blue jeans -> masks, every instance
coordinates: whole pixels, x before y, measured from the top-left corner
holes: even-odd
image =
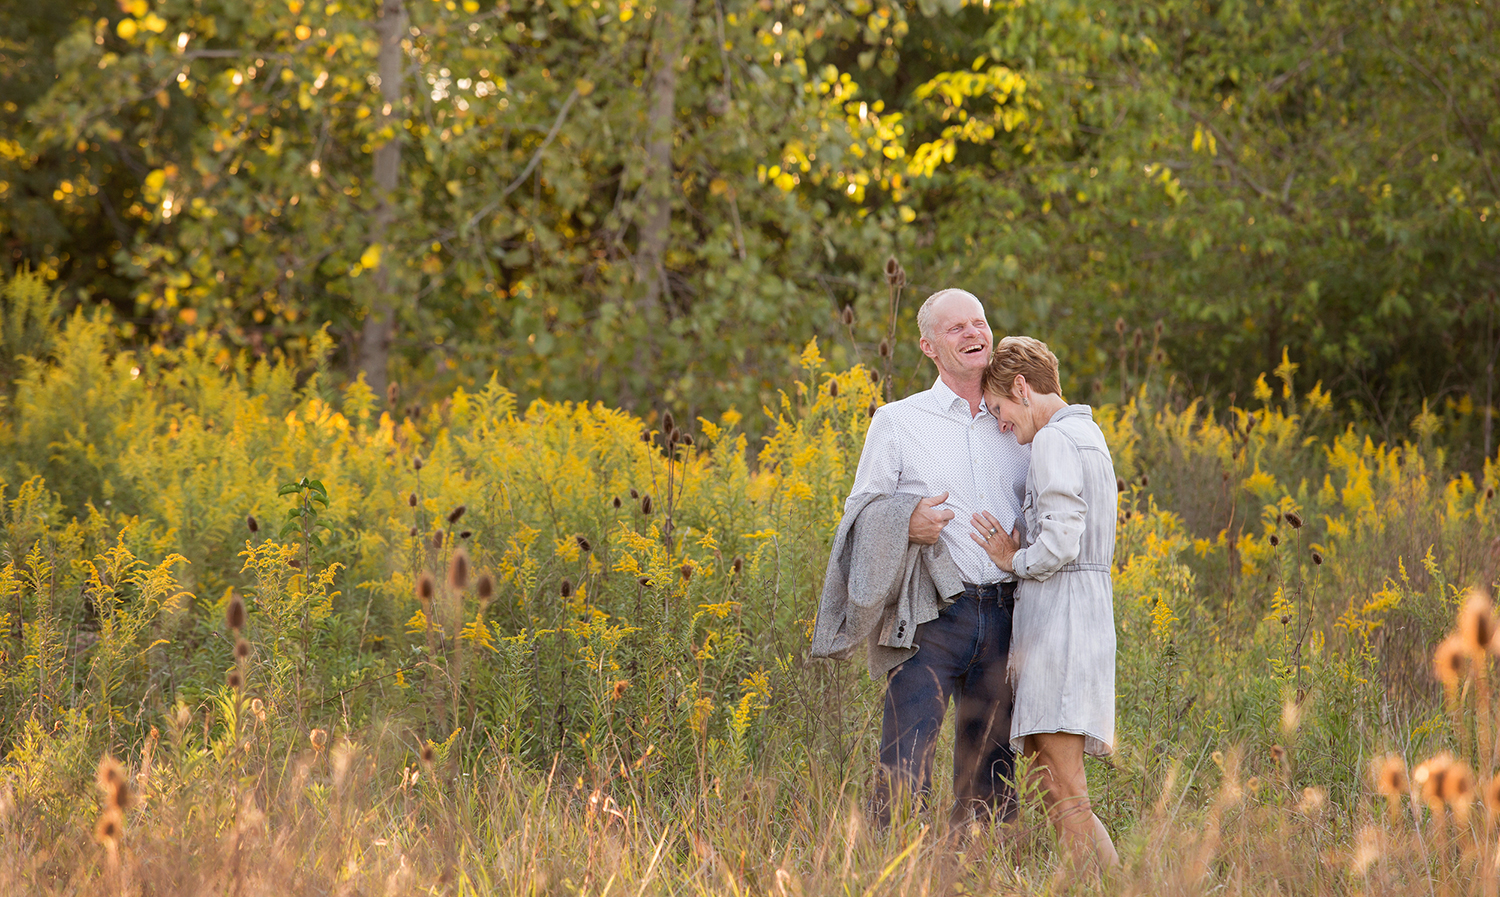
[[[1009,744],[1012,692],[1006,671],[1011,636],[1015,583],[970,587],[935,620],[922,624],[916,633],[917,654],[890,673],[884,703],[879,774],[873,808],[878,824],[888,824],[892,802],[904,793],[920,799],[929,792],[936,742],[950,699],[956,702],[954,769],[955,804],[950,819],[958,824],[971,818],[1008,820],[1016,816],[1014,781],[1015,758]]]

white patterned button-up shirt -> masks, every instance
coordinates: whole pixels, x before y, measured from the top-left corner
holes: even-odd
[[[940,537],[966,581],[979,584],[1013,580],[1014,576],[999,569],[970,537],[972,513],[988,509],[1009,532],[1020,521],[1030,454],[1029,446],[1019,446],[1013,434],[1001,432],[998,422],[982,402],[979,415],[971,416],[967,400],[957,395],[939,378],[932,388],[881,407],[871,420],[850,497],[866,492],[916,494],[928,497],[948,492],[948,499],[938,507],[954,511],[954,518],[943,527]]]

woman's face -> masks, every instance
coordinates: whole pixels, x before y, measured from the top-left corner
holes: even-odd
[[[991,392],[986,395],[986,402],[989,409],[996,418],[1002,432],[1012,432],[1020,445],[1028,445],[1036,434],[1037,429],[1031,419],[1030,408],[1021,404],[1020,400],[1004,397],[995,392]]]

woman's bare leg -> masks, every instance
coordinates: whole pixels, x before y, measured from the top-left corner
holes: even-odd
[[[1119,859],[1109,834],[1092,810],[1088,795],[1084,759],[1085,736],[1071,733],[1043,733],[1026,736],[1024,748],[1034,775],[1038,776],[1045,805],[1064,852],[1078,871],[1091,867],[1097,873],[1118,865]]]

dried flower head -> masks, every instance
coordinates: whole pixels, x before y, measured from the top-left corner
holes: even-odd
[[[242,677],[237,669],[228,671],[226,678],[226,683],[231,690],[239,690],[243,684]]]
[[[665,434],[669,433],[675,429],[675,421],[674,417],[670,411],[666,411],[663,415],[661,432]]]
[[[852,305],[845,305],[842,310],[841,317],[842,323],[847,327],[852,327],[855,321],[855,314]]]
[[[1469,659],[1463,641],[1458,636],[1450,636],[1437,646],[1434,653],[1434,670],[1437,678],[1449,689],[1456,688],[1461,679],[1468,673]]]
[[[418,496],[414,491],[408,494],[407,502],[409,506],[415,508],[418,504]]]
[[[1117,317],[1114,327],[1117,334],[1123,336],[1127,330],[1127,325],[1123,317]]]
[[[614,509],[618,510],[622,508],[623,502],[619,496],[615,496],[612,500],[612,504]]]
[[[1419,789],[1423,799],[1435,812],[1442,807],[1446,779],[1453,762],[1450,754],[1440,753],[1419,765],[1413,772],[1412,779]]]
[[[122,781],[107,795],[106,804],[123,812],[131,808],[134,803],[134,796],[128,782]]]
[[[647,576],[643,575],[637,578],[637,583],[640,588],[650,588],[652,585],[651,579]]]
[[[287,560],[288,566],[295,569],[300,569],[302,565],[301,560],[294,558]]]
[[[869,372],[869,377],[872,384],[878,384],[880,380],[880,373],[872,368]]]
[[[251,655],[251,646],[249,642],[242,638],[236,641],[234,652],[235,657],[240,660],[245,660]]]
[[[444,531],[440,530],[435,530],[432,535],[431,542],[433,549],[441,549],[444,541]]]
[[[106,752],[101,758],[96,771],[96,783],[102,792],[109,796],[118,786],[126,781],[124,769],[118,761]]]
[[[630,496],[633,500],[637,500],[640,498],[640,494],[636,488],[632,487],[629,491]]]
[[[628,680],[615,680],[612,685],[611,696],[611,700],[618,701],[623,697],[630,684]]]
[[[386,396],[387,405],[392,407],[396,405],[399,399],[401,390],[397,382],[393,381],[387,385]]]
[[[328,740],[328,734],[326,730],[321,728],[312,728],[309,733],[309,741],[315,752],[320,752],[326,747]]]
[[[459,505],[450,512],[447,517],[447,521],[450,526],[457,523],[457,521],[463,517],[467,510],[466,505]]]
[[[459,532],[458,535],[460,539],[467,540],[471,538],[473,534],[472,531],[465,530]]]
[[[581,552],[587,553],[591,552],[592,548],[591,542],[582,534],[577,534],[575,537],[575,541]]]
[[[1279,546],[1280,542],[1279,536],[1275,533],[1271,533],[1268,538],[1269,543],[1273,548]]]
[[[1474,800],[1474,774],[1466,762],[1454,761],[1448,768],[1447,773],[1443,778],[1439,788],[1439,797],[1459,815],[1466,815]]]
[[[246,609],[243,601],[238,594],[233,594],[226,608],[226,623],[229,629],[238,631],[244,628],[246,621]]]
[[[1123,478],[1117,476],[1117,493],[1124,493],[1127,487]]]
[[[679,571],[682,578],[685,582],[690,580],[693,574],[694,570],[693,564],[690,562],[684,562],[681,566]]]
[[[413,471],[419,471],[424,467],[424,461],[420,455],[415,455],[412,462]]]
[[[447,578],[449,587],[454,591],[464,591],[468,586],[470,574],[470,563],[467,553],[464,549],[460,548],[453,553],[449,563]]]
[[[410,537],[415,538],[419,536],[419,531],[417,527],[414,526],[410,528],[409,533]]]
[[[883,338],[880,342],[878,348],[878,355],[883,358],[887,357],[891,354],[890,345],[888,339]]]
[[[1492,603],[1487,595],[1478,590],[1470,590],[1467,599],[1458,614],[1456,631],[1458,637],[1466,651],[1474,658],[1479,658],[1484,655],[1496,633],[1496,628]]]
[[[573,585],[570,579],[565,578],[560,582],[559,591],[561,597],[568,598],[572,596],[573,592]]]
[[[429,741],[423,743],[419,755],[421,762],[425,765],[429,766],[436,760],[436,753],[435,746]]]
[[[102,844],[108,847],[114,847],[123,832],[123,817],[117,809],[111,808],[106,808],[98,819],[95,830],[95,838]]]
[[[430,573],[423,571],[418,578],[417,585],[417,595],[419,602],[425,610],[430,604],[433,598],[435,591],[435,583]]]
[[[250,533],[254,534],[258,532],[259,528],[259,523],[253,514],[247,515],[246,522],[247,527]]]
[[[737,576],[741,574],[745,560],[740,556],[736,556],[733,560],[731,566],[732,573]]]
[[[1273,744],[1270,749],[1270,754],[1273,761],[1279,766],[1285,766],[1288,762],[1288,755],[1286,750],[1281,744]]]
[[[1143,347],[1144,336],[1142,331],[1138,328],[1133,332],[1133,348],[1138,350]]]
[[[1318,550],[1313,550],[1311,553],[1311,558],[1315,566],[1321,566],[1324,560],[1323,556]]]
[[[1287,523],[1295,529],[1300,529],[1304,523],[1303,519],[1296,511],[1287,511],[1284,516]]]
[[[484,573],[479,576],[476,586],[476,596],[482,601],[488,601],[493,598],[494,590],[494,582],[490,574]]]
[[[652,498],[649,494],[642,497],[640,504],[641,513],[644,515],[651,515],[653,508]]]
[[[1411,788],[1404,759],[1397,755],[1390,755],[1374,763],[1374,780],[1378,792],[1388,798],[1398,798],[1407,794]]]
[[[872,419],[877,410],[877,403],[872,399],[867,408],[867,416]]]
[[[251,701],[250,707],[252,715],[261,721],[265,720],[266,715],[264,702],[260,698],[256,698]]]

